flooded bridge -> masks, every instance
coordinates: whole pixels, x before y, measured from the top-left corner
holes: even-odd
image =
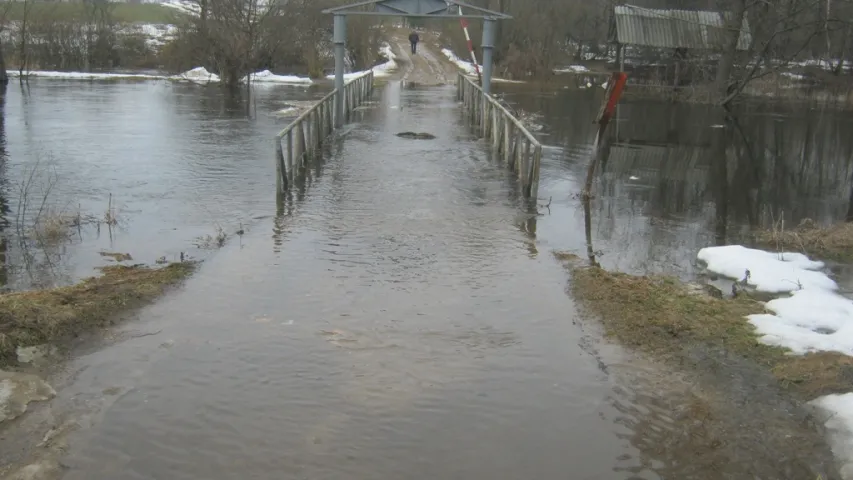
[[[150,308],[133,329],[160,333],[107,347],[77,360],[78,371],[58,399],[89,424],[70,449],[64,479],[119,478],[209,479],[214,478],[559,478],[569,469],[582,478],[625,478],[613,468],[641,468],[636,450],[613,423],[632,391],[614,392],[593,346],[572,323],[573,302],[564,292],[565,272],[549,255],[538,255],[530,234],[537,213],[527,213],[518,174],[500,166],[490,143],[480,138],[460,104],[456,84],[409,88],[404,78],[426,77],[430,65],[455,78],[454,66],[425,51],[420,60],[407,59],[399,80],[388,82],[353,110],[353,120],[330,136],[286,191],[272,237],[264,230],[249,232],[209,261],[182,291]],[[433,138],[421,141],[397,134],[427,131]]]
[[[247,122],[240,111],[229,117],[210,90],[130,84],[90,85],[87,90],[34,83],[35,96],[6,99],[4,135],[18,151],[31,128],[52,128],[69,159],[60,166],[78,190],[110,187],[136,217],[122,236],[92,240],[91,249],[131,250],[136,258],[160,257],[159,237],[173,235],[176,252],[216,221],[239,226],[240,232],[208,258],[186,284],[120,326],[78,341],[61,367],[48,372],[56,399],[36,405],[0,438],[0,452],[9,464],[29,466],[32,479],[454,479],[577,479],[742,478],[807,478],[787,475],[826,460],[807,445],[792,445],[786,430],[768,421],[775,433],[749,444],[762,428],[710,433],[704,426],[705,406],[721,399],[696,387],[696,382],[608,343],[566,292],[567,273],[551,251],[586,249],[585,226],[604,265],[637,274],[691,267],[696,248],[714,243],[715,216],[707,204],[728,176],[705,165],[704,117],[679,110],[670,118],[671,103],[634,104],[608,144],[595,211],[583,213],[577,201],[596,135],[590,121],[601,104],[600,89],[517,92],[527,110],[545,112],[544,129],[532,134],[509,110],[427,43],[411,56],[403,35],[392,46],[399,58],[399,71],[385,82],[368,75],[342,80],[335,91],[272,90],[259,94],[263,109],[278,110],[286,97],[307,107],[285,127],[271,119]],[[815,182],[834,192],[824,211],[846,210],[847,192],[828,181],[840,176],[829,170]],[[92,169],[87,153],[108,125],[116,144]],[[157,163],[110,161],[149,147]],[[850,120],[844,117],[823,133],[840,143]],[[755,412],[738,404],[731,417],[734,424]],[[797,190],[770,186],[755,198]],[[731,217],[748,208],[732,200]],[[53,106],[57,98],[69,106],[68,113]],[[778,140],[791,136],[778,125]],[[158,142],[145,141],[144,126]],[[85,125],[75,131],[56,125]]]

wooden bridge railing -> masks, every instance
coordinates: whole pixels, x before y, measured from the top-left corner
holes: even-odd
[[[485,93],[476,83],[460,72],[457,81],[457,99],[462,102],[467,116],[472,125],[478,127],[482,137],[490,139],[494,151],[508,168],[517,173],[521,183],[523,196],[527,198],[537,198],[538,192],[542,145],[524,126],[521,122],[493,97]]]
[[[306,166],[309,159],[320,151],[323,140],[331,134],[336,125],[335,100],[339,93],[337,89],[328,94],[284,128],[275,138],[277,187],[279,192],[283,192],[292,185],[298,171]],[[354,110],[372,95],[374,75],[372,70],[347,82],[344,87],[344,119],[349,121]]]

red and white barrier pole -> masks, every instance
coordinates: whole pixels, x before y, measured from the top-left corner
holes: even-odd
[[[476,54],[473,48],[473,44],[470,38],[468,30],[468,21],[464,18],[460,18],[460,23],[463,29],[464,34],[466,39],[468,49],[471,56],[478,79],[481,87],[482,85],[482,80],[477,59]],[[462,13],[462,9],[461,6],[458,6],[458,13],[461,17]]]

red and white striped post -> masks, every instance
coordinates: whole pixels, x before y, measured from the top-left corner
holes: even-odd
[[[473,44],[468,31],[468,21],[464,18],[460,18],[460,23],[462,27],[466,40],[468,49],[471,56],[478,79],[478,82],[482,88],[482,78],[480,73],[479,66],[477,59],[476,54],[473,48]],[[458,5],[458,13],[461,17],[462,13],[462,7]]]

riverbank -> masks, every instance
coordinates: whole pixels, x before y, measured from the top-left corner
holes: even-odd
[[[794,436],[804,449],[821,450],[820,440],[809,434],[809,430],[828,441],[841,466],[841,478],[853,478],[852,458],[847,446],[853,437],[852,352],[853,302],[835,293],[837,286],[822,270],[825,264],[810,260],[801,254],[765,252],[736,246],[702,248],[697,256],[710,273],[732,279],[732,293],[724,293],[708,285],[690,284],[666,276],[635,276],[583,264],[576,255],[555,253],[571,273],[570,291],[586,312],[601,322],[608,337],[653,358],[684,369],[719,386],[727,397],[736,396],[758,408],[756,414],[763,421],[782,412],[789,422],[802,422],[810,427]],[[838,478],[825,470],[808,472],[827,478]],[[789,454],[780,449],[780,458]],[[768,295],[776,298],[764,303]],[[744,418],[745,424],[757,421]]]
[[[853,223],[844,222],[826,226],[817,226],[812,220],[805,220],[792,229],[786,229],[783,222],[777,222],[772,228],[759,230],[753,233],[753,240],[759,245],[765,246],[780,251],[798,251],[821,258],[842,262],[853,262]]]
[[[16,363],[21,360],[28,348],[62,341],[89,330],[110,325],[116,321],[119,315],[140,307],[162,295],[169,288],[181,282],[194,271],[195,263],[186,261],[155,268],[141,265],[133,266],[112,266],[100,268],[102,275],[84,280],[74,285],[44,290],[38,290],[10,293],[0,296],[0,367]]]

